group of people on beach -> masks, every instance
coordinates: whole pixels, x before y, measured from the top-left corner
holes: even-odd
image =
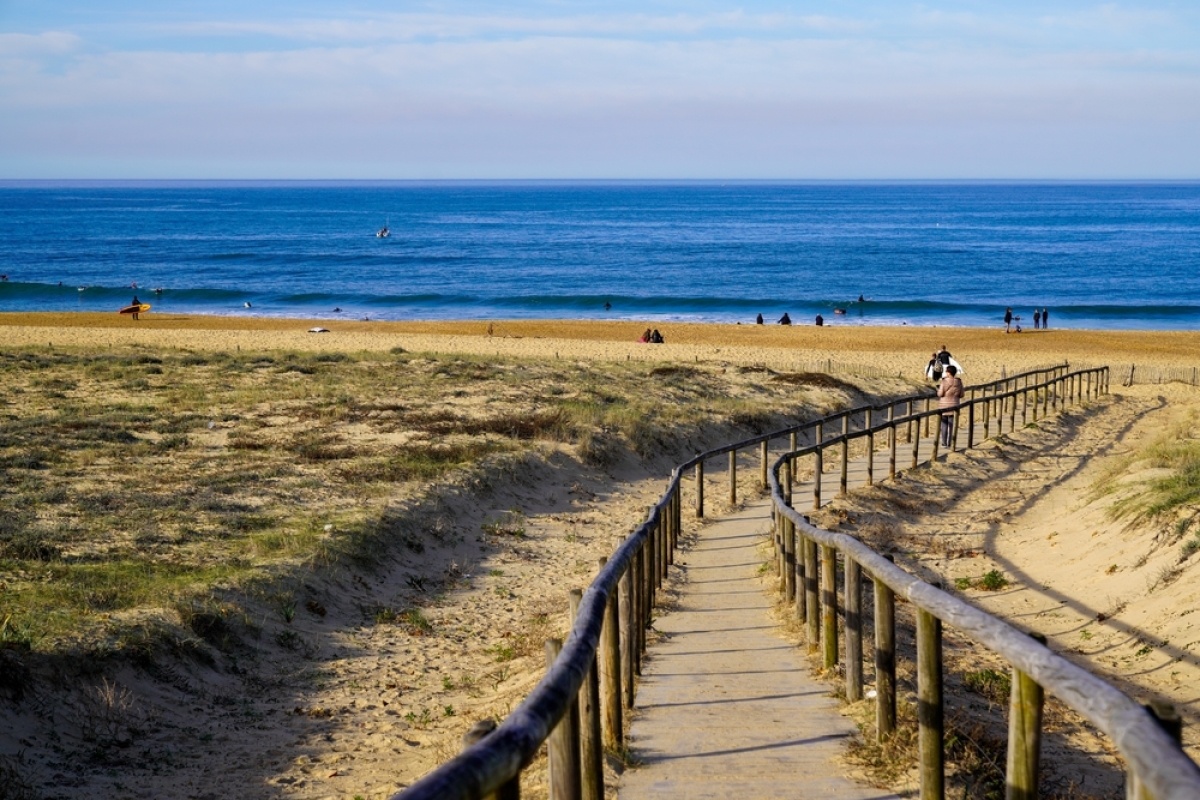
[[[666,343],[660,332],[656,329],[651,330],[648,327],[639,339],[639,343]]]
[[[1023,330],[1020,324],[1021,317],[1013,315],[1012,307],[1007,307],[1004,316],[1004,320],[1006,328],[1006,333],[1016,332],[1020,334]],[[1048,330],[1048,308],[1039,309],[1035,308],[1033,313],[1034,329]]]

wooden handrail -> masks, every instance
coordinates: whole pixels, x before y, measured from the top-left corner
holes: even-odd
[[[576,620],[558,658],[528,696],[495,730],[397,795],[406,799],[478,800],[491,796],[510,796],[520,772],[573,704],[597,655],[606,619],[612,621],[618,583],[622,584],[622,674],[631,677],[640,672],[640,659],[655,593],[665,575],[679,536],[683,474],[695,469],[697,480],[697,514],[703,515],[703,464],[706,459],[788,437],[792,449],[775,461],[767,477],[782,533],[775,541],[787,549],[781,562],[801,580],[791,582],[797,612],[808,620],[809,648],[815,648],[823,627],[835,650],[826,652],[826,660],[836,660],[836,636],[828,636],[829,616],[819,607],[836,603],[837,591],[818,593],[817,572],[832,573],[835,553],[866,570],[876,585],[876,608],[891,608],[891,595],[900,594],[934,621],[955,627],[1007,659],[1013,667],[1056,695],[1111,737],[1131,765],[1138,782],[1160,800],[1200,797],[1200,771],[1145,711],[1117,689],[1057,655],[1008,624],[912,576],[852,537],[815,528],[791,507],[791,462],[798,457],[834,446],[848,447],[850,441],[887,429],[894,456],[897,424],[910,424],[941,413],[938,409],[895,415],[897,405],[926,397],[920,394],[883,405],[856,408],[702,453],[675,468],[667,489],[641,526],[619,545],[579,600]],[[1068,373],[1065,365],[1011,376],[976,387],[964,405],[970,412],[980,402],[998,408],[997,421],[1002,427],[1004,402],[1009,400],[1010,431],[1015,423],[1015,397],[1035,392],[1034,415],[1039,391],[1045,415],[1052,390],[1056,404],[1083,400],[1081,376],[1087,375],[1087,398],[1108,393],[1108,367]],[[887,419],[876,424],[870,416],[863,430],[849,431],[803,448],[796,448],[798,433],[886,407]],[[888,663],[886,650],[895,637],[885,625],[888,641],[877,642],[877,663]],[[852,655],[861,659],[860,631],[844,637]],[[894,690],[879,693],[880,702],[894,703]],[[881,720],[894,725],[894,705],[890,717],[881,705]],[[923,764],[922,774],[934,779],[933,768]],[[610,742],[622,732],[604,731]],[[629,705],[630,687],[621,688]],[[848,668],[848,677],[862,671]],[[1072,382],[1062,398],[1065,381]],[[788,477],[780,484],[781,468]]]

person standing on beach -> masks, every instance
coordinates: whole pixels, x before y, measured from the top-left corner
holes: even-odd
[[[139,320],[139,313],[141,304],[139,299],[135,294],[130,305],[134,309],[131,315],[134,320]]]
[[[1047,331],[1048,327],[1048,309],[1044,308],[1042,310],[1042,329]]]
[[[955,418],[957,411],[965,390],[961,379],[956,376],[958,371],[955,366],[951,365],[946,368],[946,373],[937,391],[941,416],[940,434],[942,447],[948,448],[951,444]]]
[[[756,325],[760,325],[764,324],[764,319],[761,313],[759,313],[756,318]]]
[[[1011,325],[1013,317],[1012,310],[1011,308],[1007,308],[1004,316],[1004,320],[1006,327],[1006,333],[1009,333],[1011,330]]]
[[[1040,309],[1035,309],[1033,316],[1035,330],[1040,329],[1041,314]]]
[[[778,321],[778,324],[783,325],[792,325],[791,320],[789,315],[786,311]]]

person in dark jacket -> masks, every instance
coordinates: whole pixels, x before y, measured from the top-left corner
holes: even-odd
[[[759,313],[756,318],[756,324],[760,325],[764,324],[764,319],[761,313]]]
[[[824,322],[823,315],[817,314],[815,318],[815,326],[823,326]]]
[[[1006,308],[1004,319],[1006,327],[1006,333],[1010,332],[1013,316],[1011,308]]]
[[[1047,331],[1048,327],[1048,309],[1044,308],[1042,310],[1042,329]]]

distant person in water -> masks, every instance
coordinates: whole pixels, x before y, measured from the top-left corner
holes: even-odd
[[[604,309],[607,311],[611,310],[612,306],[611,307],[611,303],[606,301],[604,305]]]
[[[817,314],[815,318],[815,326],[823,326],[824,322],[823,315]]]
[[[1006,327],[1006,333],[1010,332],[1013,316],[1011,308],[1007,308],[1004,316],[1004,320]]]
[[[777,324],[784,325],[791,325],[792,323],[789,315],[786,311],[779,320]]]
[[[756,317],[756,324],[760,325],[764,324],[764,319],[761,313],[759,313]]]
[[[244,307],[248,309],[252,308],[252,304],[248,301],[244,303]]]
[[[1035,330],[1040,329],[1041,317],[1041,313],[1040,309],[1035,309],[1033,316]]]
[[[847,313],[846,309],[840,308],[835,308],[834,311],[835,315],[844,315]]]
[[[857,302],[861,303],[865,302],[865,301],[864,295],[860,294]]]

